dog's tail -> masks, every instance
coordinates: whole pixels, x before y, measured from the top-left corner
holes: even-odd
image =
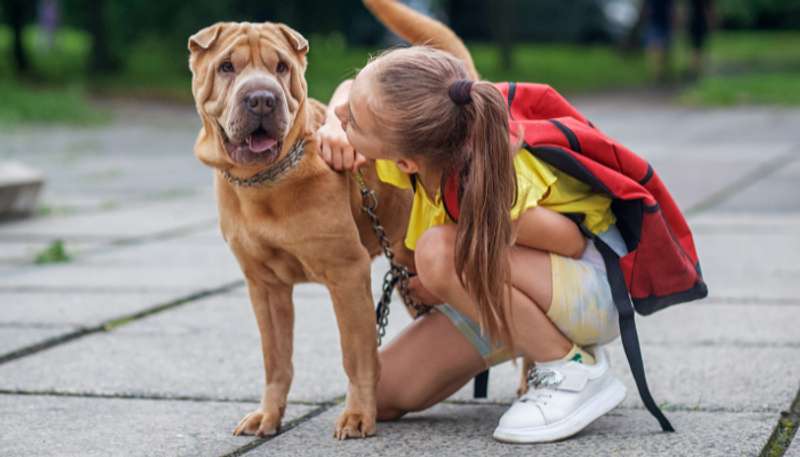
[[[426,16],[395,0],[363,0],[365,5],[379,21],[399,36],[411,43],[417,45],[429,45],[447,51],[464,62],[469,75],[473,80],[478,81],[479,76],[469,51],[459,37],[448,27],[442,23]]]

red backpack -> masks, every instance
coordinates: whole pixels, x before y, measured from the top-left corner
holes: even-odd
[[[621,258],[597,237],[580,225],[583,232],[594,241],[603,256],[614,301],[619,313],[621,338],[632,373],[645,406],[659,421],[664,431],[675,431],[652,398],[647,387],[634,319],[634,310],[645,316],[671,305],[707,297],[708,290],[703,280],[691,232],[679,209],[658,176],[646,161],[601,132],[553,89],[546,85],[522,83],[497,83],[496,87],[507,100],[512,144],[517,141],[515,133],[524,128],[524,148],[542,161],[612,197],[611,208],[617,219],[616,223],[630,252]],[[454,221],[458,221],[458,179],[455,172],[446,183],[443,200],[446,211]],[[565,214],[580,224],[584,214]]]

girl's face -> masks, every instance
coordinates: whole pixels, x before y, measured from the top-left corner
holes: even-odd
[[[341,122],[349,143],[360,154],[369,159],[382,159],[395,161],[401,171],[408,173],[416,173],[419,167],[413,159],[400,158],[395,155],[389,154],[383,142],[378,128],[366,106],[370,95],[375,93],[372,82],[373,67],[370,63],[359,73],[352,83],[348,102],[342,104],[334,108],[334,113]]]

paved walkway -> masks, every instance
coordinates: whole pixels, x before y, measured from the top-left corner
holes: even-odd
[[[44,199],[44,217],[0,224],[0,455],[118,455],[223,455],[248,451],[251,456],[304,455],[683,455],[710,456],[757,455],[767,443],[783,410],[789,409],[800,384],[800,110],[745,107],[717,112],[588,97],[574,102],[600,128],[649,160],[689,217],[710,291],[708,300],[673,307],[638,322],[650,387],[679,433],[665,435],[641,405],[619,343],[607,347],[616,374],[630,389],[624,404],[565,442],[532,447],[504,445],[491,440],[492,427],[513,399],[519,370],[508,364],[492,370],[488,401],[472,401],[470,384],[446,402],[393,423],[379,423],[377,438],[336,442],[330,435],[346,384],[331,304],[325,288],[309,284],[296,288],[295,378],[282,434],[266,440],[230,435],[238,420],[257,405],[264,384],[259,338],[239,269],[219,234],[210,171],[194,160],[192,148],[199,121],[191,108],[129,104],[118,108],[116,122],[100,128],[28,127],[0,131],[0,160],[20,160],[46,171],[48,182]],[[65,264],[32,266],[32,258],[54,239],[62,239],[75,260]],[[397,303],[391,316],[390,337],[410,321]],[[385,263],[377,260],[373,277],[380,279]],[[788,455],[800,456],[800,444],[794,443]]]

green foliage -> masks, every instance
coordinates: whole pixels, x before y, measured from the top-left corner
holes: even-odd
[[[716,0],[716,9],[722,18],[724,27],[734,29],[800,29],[800,0]]]
[[[703,78],[683,91],[679,97],[683,103],[702,105],[762,104],[791,105],[800,105],[800,32],[737,32],[720,34],[712,38],[709,51],[711,75]]]
[[[72,86],[64,88],[34,88],[18,84],[11,81],[0,81],[0,124],[16,124],[26,122],[48,123],[61,122],[82,125],[102,123],[109,119],[109,115],[104,111],[92,108],[88,105],[84,91],[76,86]]]
[[[796,73],[779,73],[777,74],[754,74],[727,76],[713,76],[704,78],[695,85],[684,91],[680,97],[681,101],[690,104],[732,105],[741,103],[752,104],[800,105],[800,75]]]
[[[491,81],[507,81],[534,82],[547,84],[564,93],[595,90],[645,84],[647,75],[643,56],[625,57],[608,47],[596,45],[545,44],[523,44],[516,47],[513,54],[513,63],[511,72],[502,72],[500,62],[500,54],[497,47],[489,44],[473,44],[469,47],[478,70],[482,77]]]
[[[35,264],[46,264],[64,262],[72,260],[65,250],[62,240],[55,240],[47,247],[36,255]]]

